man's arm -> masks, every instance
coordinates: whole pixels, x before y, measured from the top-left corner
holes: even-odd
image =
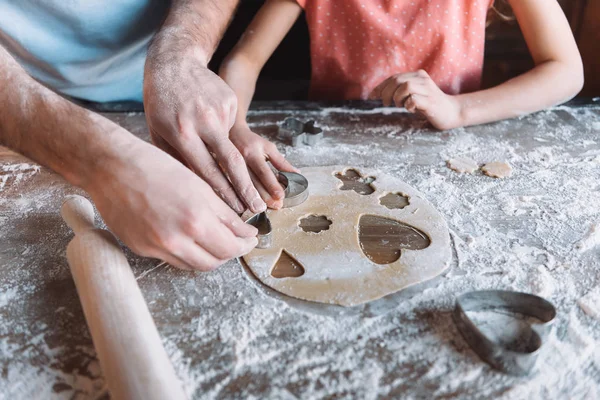
[[[162,259],[176,266],[204,270],[213,268],[230,258],[246,253],[256,244],[256,229],[247,225],[215,195],[208,185],[170,156],[134,136],[109,120],[73,104],[34,81],[0,45],[0,143],[7,146],[56,171],[73,184],[81,187],[89,192],[108,227],[138,254]]]
[[[144,103],[147,120],[153,142],[168,153],[180,160],[211,185],[215,191],[239,214],[248,208],[254,212],[260,212],[266,210],[266,205],[253,184],[243,158],[228,136],[235,119],[237,104],[235,94],[219,77],[207,68],[207,64],[231,17],[237,1],[231,0],[180,0],[174,2],[164,25],[156,35],[150,47],[145,67],[144,82]]]
[[[155,36],[149,50],[149,56],[153,61],[157,59],[163,62],[169,62],[170,52],[181,53],[193,50],[203,66],[207,66],[231,19],[239,0],[175,0],[161,29]],[[164,55],[166,59],[159,59]]]
[[[109,121],[68,101],[37,82],[27,74],[6,50],[0,45],[0,105],[0,143],[56,171],[75,186],[86,187],[98,163],[109,162],[114,148],[107,148],[105,144],[110,143],[115,147],[127,147],[129,143],[136,140],[132,135],[118,135],[120,128]]]
[[[244,157],[252,173],[255,186],[269,207],[277,209],[281,207],[283,203],[284,191],[271,169],[267,161],[280,171],[299,172],[291,166],[279,152],[274,144],[252,132],[246,121],[247,113],[254,93],[257,80],[262,69],[275,50],[301,14],[302,9],[295,0],[268,0],[260,9],[233,50],[222,63],[219,74],[222,78],[235,92],[238,102],[236,122],[230,132],[230,138]]]

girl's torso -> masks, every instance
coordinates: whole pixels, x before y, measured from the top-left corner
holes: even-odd
[[[311,40],[312,77],[311,84],[311,97],[315,99],[365,99],[376,85],[393,74],[425,69],[444,92],[454,94],[477,90],[480,86],[483,63],[486,21],[487,13],[493,0],[296,0],[305,9]]]

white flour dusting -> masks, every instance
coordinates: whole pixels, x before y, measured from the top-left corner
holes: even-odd
[[[288,159],[299,167],[338,164],[374,168],[399,177],[422,192],[447,220],[454,245],[454,265],[447,277],[406,300],[377,303],[371,316],[352,312],[341,315],[302,308],[282,300],[259,288],[234,261],[209,274],[183,273],[167,267],[156,268],[156,261],[129,257],[176,370],[191,398],[291,399],[296,398],[411,398],[588,399],[600,397],[600,324],[588,310],[598,306],[600,251],[594,245],[584,252],[573,251],[578,243],[588,240],[590,223],[600,220],[600,129],[600,112],[596,109],[559,107],[527,118],[441,133],[425,129],[425,124],[398,111],[330,109],[302,114],[303,119],[314,118],[327,128],[327,137],[315,148],[292,148],[278,143]],[[22,239],[19,246],[0,249],[0,264],[11,262],[11,272],[0,275],[0,398],[101,398],[107,394],[64,260],[64,249],[71,235],[58,216],[58,207],[66,189],[65,185],[33,190],[27,198],[0,196],[0,215],[12,224],[34,220],[45,235],[46,247],[27,241],[27,232],[1,227],[0,241]],[[543,295],[558,307],[556,328],[533,376],[521,379],[491,371],[468,347],[452,322],[451,313],[456,295],[469,290],[492,288],[517,290]],[[515,169],[512,177],[497,181],[481,174],[458,174],[448,169],[445,161],[458,155],[478,160],[507,160]],[[270,138],[275,124],[290,113],[263,110],[249,113],[251,127]],[[40,303],[51,304],[52,315],[39,314]],[[353,129],[339,129],[339,123],[350,121]]]
[[[593,248],[594,248],[600,244],[600,222],[592,224],[589,229],[585,236],[576,244],[576,248],[581,252],[585,252]]]
[[[6,164],[0,165],[0,193],[6,188],[13,186],[17,186],[21,181],[30,177],[40,171],[40,166],[27,163],[22,163],[18,164]]]

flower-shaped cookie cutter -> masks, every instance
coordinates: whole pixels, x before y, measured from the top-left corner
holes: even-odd
[[[465,293],[457,298],[453,316],[455,322],[459,330],[468,343],[481,359],[496,369],[512,375],[522,376],[530,373],[533,369],[544,344],[551,333],[556,315],[556,308],[548,301],[538,296],[520,292],[497,290],[486,290]],[[479,311],[492,311],[516,313],[536,318],[542,322],[529,324],[530,332],[523,349],[516,350],[510,349],[492,340],[480,330],[466,313]]]
[[[303,146],[315,146],[323,137],[323,129],[317,126],[315,120],[309,120],[308,122],[304,122],[298,119],[292,117],[288,117],[283,122],[279,124],[278,131],[278,137],[283,140],[291,141],[292,146],[296,147]]]

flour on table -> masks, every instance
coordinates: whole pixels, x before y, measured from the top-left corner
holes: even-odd
[[[597,286],[600,251],[574,252],[574,244],[584,236],[591,222],[600,222],[600,130],[600,106],[578,107],[562,106],[512,120],[438,133],[400,109],[358,110],[353,108],[290,110],[283,107],[248,112],[249,120],[266,139],[272,139],[277,123],[289,116],[316,120],[330,130],[318,147],[293,148],[282,143],[276,145],[296,167],[344,164],[374,168],[403,180],[423,194],[445,218],[452,232],[453,268],[437,284],[397,304],[390,312],[373,317],[353,315],[328,316],[299,309],[284,298],[259,290],[235,260],[210,273],[181,272],[173,268],[154,268],[157,261],[128,256],[175,368],[191,399],[348,398],[442,398],[583,400],[600,398],[600,323],[584,314],[577,300]],[[50,172],[45,170],[18,184],[34,188],[21,197],[17,190],[5,190],[0,197],[0,264],[11,271],[0,278],[0,399],[102,399],[108,397],[63,252],[72,234],[57,215],[63,196],[75,191],[59,179],[51,186],[40,183]],[[499,374],[477,358],[457,330],[450,315],[457,295],[466,291],[492,288],[545,293],[557,308],[556,331],[538,362],[538,372],[526,378]],[[504,160],[522,171],[504,182],[476,175],[461,180],[444,162],[460,153],[478,160]],[[543,140],[514,140],[515,125],[524,135],[541,136]],[[22,239],[41,229],[44,243]],[[40,302],[49,302],[53,312],[39,306]],[[352,121],[341,130],[338,121]]]
[[[582,253],[594,248],[600,244],[600,222],[591,225],[584,237],[575,245],[578,251]]]
[[[512,173],[512,167],[508,163],[504,162],[492,162],[485,164],[482,168],[483,173],[491,177],[498,178],[502,178],[509,177]]]
[[[460,173],[467,173],[471,174],[476,171],[479,167],[478,163],[470,158],[464,157],[456,157],[458,158],[453,158],[447,161],[448,167],[453,170]]]
[[[34,175],[41,170],[39,165],[27,163],[21,163],[17,164],[8,164],[0,165],[0,193],[6,188],[10,186],[16,186],[22,181]]]

